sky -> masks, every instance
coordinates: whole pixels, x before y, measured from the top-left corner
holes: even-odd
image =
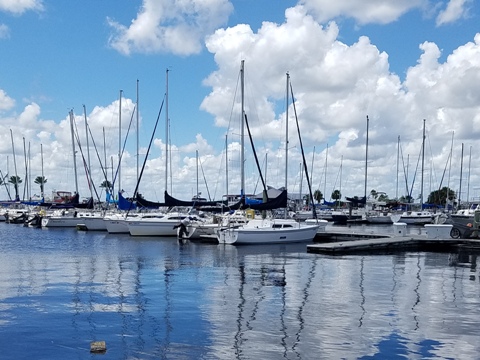
[[[198,192],[212,200],[241,192],[241,107],[240,66],[244,60],[244,107],[253,144],[266,185],[278,188],[286,185],[290,192],[307,193],[307,178],[302,168],[302,147],[313,192],[318,189],[328,201],[336,188],[346,197],[361,196],[371,191],[384,192],[392,199],[410,193],[416,199],[426,199],[431,192],[448,185],[462,201],[480,199],[480,170],[477,166],[480,124],[480,31],[479,2],[474,0],[447,0],[442,2],[423,0],[390,1],[314,0],[188,0],[96,1],[0,0],[0,169],[5,180],[16,174],[21,177],[20,198],[37,197],[41,189],[33,180],[43,173],[47,198],[53,190],[79,191],[81,198],[105,196],[100,184],[107,178],[130,197],[137,190],[151,201],[162,201],[165,189],[176,198],[188,200]],[[245,193],[261,193],[262,186],[247,128],[244,132]],[[287,120],[286,73],[291,81]],[[70,111],[73,115],[75,156],[73,152]],[[0,187],[0,199],[8,199],[7,187]],[[90,168],[92,188],[90,192],[86,168]],[[119,152],[123,155],[119,170]]]

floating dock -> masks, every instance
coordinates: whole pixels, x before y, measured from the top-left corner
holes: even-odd
[[[456,250],[460,248],[480,251],[480,239],[460,239],[429,237],[426,235],[404,235],[400,236],[394,235],[388,235],[352,233],[342,233],[336,232],[330,233],[326,232],[318,235],[315,239],[315,243],[307,245],[307,252],[329,254],[333,255],[354,254],[366,252],[371,253],[382,253],[396,251],[449,251]],[[331,241],[320,243],[317,241]]]

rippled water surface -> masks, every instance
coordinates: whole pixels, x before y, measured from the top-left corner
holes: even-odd
[[[230,246],[189,242],[179,243],[175,238],[145,238],[111,235],[101,232],[80,232],[74,229],[36,229],[0,223],[0,359],[367,359],[480,359],[480,286],[476,253],[399,253],[388,255],[364,255],[330,256],[306,253],[306,245]],[[90,354],[90,342],[106,340],[107,352],[102,355]]]

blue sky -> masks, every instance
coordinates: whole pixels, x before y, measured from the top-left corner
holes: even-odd
[[[341,164],[343,169],[342,192],[344,196],[362,195],[364,186],[366,114],[370,117],[368,188],[386,192],[392,197],[405,188],[404,182],[397,186],[397,137],[401,136],[402,151],[412,158],[410,166],[414,168],[421,144],[422,119],[427,119],[428,144],[425,156],[428,166],[423,192],[427,194],[439,186],[442,172],[453,148],[448,186],[459,188],[460,145],[465,144],[464,166],[468,166],[468,149],[476,145],[480,123],[479,112],[480,45],[478,2],[463,0],[441,2],[414,0],[398,3],[394,1],[366,1],[361,3],[345,0],[261,1],[193,0],[156,2],[152,0],[61,2],[33,0],[21,2],[6,0],[0,3],[0,170],[13,176],[11,130],[14,136],[17,168],[24,167],[23,138],[31,148],[31,178],[40,175],[39,147],[44,147],[46,190],[74,190],[68,111],[74,109],[78,128],[83,129],[83,104],[97,145],[103,144],[102,129],[106,132],[108,158],[115,157],[118,152],[118,99],[120,88],[124,93],[122,112],[124,135],[136,97],[136,81],[139,80],[141,125],[139,132],[144,155],[165,90],[165,72],[169,68],[169,115],[171,123],[172,162],[171,193],[180,198],[190,198],[196,191],[196,149],[199,153],[204,175],[199,190],[212,196],[218,198],[226,191],[224,183],[224,138],[229,133],[230,192],[238,186],[238,130],[228,127],[240,62],[245,59],[247,110],[260,159],[268,158],[267,183],[276,187],[284,185],[284,112],[285,72],[290,71],[307,159],[315,159],[312,185],[329,195],[338,185],[337,175]],[[163,201],[165,124],[163,115],[140,189],[147,197]],[[129,137],[121,186],[130,194],[135,187],[135,129]],[[301,157],[295,134],[291,135],[289,190],[298,193],[300,186],[299,164]],[[259,192],[251,151],[247,150],[247,192]],[[97,161],[92,167],[93,181],[97,186],[103,179]],[[85,178],[79,165],[81,195],[88,196]],[[327,143],[329,148],[328,168],[324,167]],[[471,184],[480,176],[472,169]],[[294,126],[293,112],[290,108],[290,129]],[[6,189],[0,189],[0,198],[7,198]],[[478,196],[472,186],[468,197]],[[415,196],[420,193],[417,174]],[[31,194],[38,193],[37,185],[32,185]],[[467,185],[462,182],[465,199]],[[25,171],[18,174],[25,179]]]

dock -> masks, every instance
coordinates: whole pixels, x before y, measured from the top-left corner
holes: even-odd
[[[337,255],[364,253],[387,253],[395,251],[449,251],[461,249],[477,250],[480,251],[480,239],[463,239],[441,238],[430,238],[425,235],[404,235],[400,236],[384,234],[385,235],[376,234],[345,232],[346,233],[334,232],[325,232],[316,236],[315,243],[307,245],[307,252]]]

